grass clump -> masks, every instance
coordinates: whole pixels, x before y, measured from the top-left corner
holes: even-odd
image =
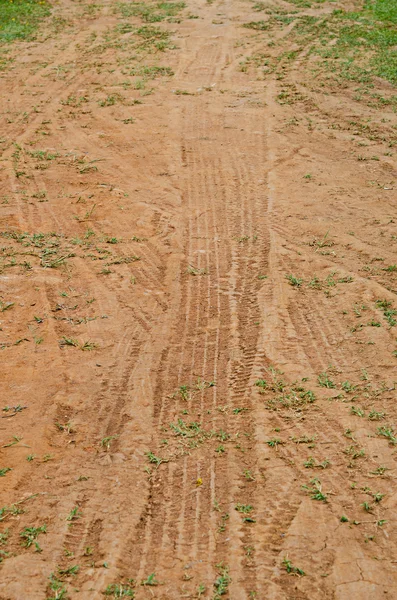
[[[135,598],[135,592],[133,588],[134,581],[130,580],[126,583],[120,583],[112,584],[108,585],[104,593],[105,596],[115,598]]]
[[[116,10],[125,18],[133,16],[140,17],[145,23],[153,23],[160,22],[165,20],[169,21],[173,21],[178,13],[186,7],[185,2],[156,2],[151,4],[149,3],[134,3],[118,3]]]

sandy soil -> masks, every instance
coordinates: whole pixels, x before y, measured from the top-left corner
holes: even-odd
[[[13,46],[9,68],[1,73],[1,194],[0,353],[2,369],[1,469],[11,468],[1,480],[1,537],[0,592],[1,600],[101,599],[108,586],[123,584],[112,596],[143,599],[218,598],[272,600],[372,600],[397,598],[395,406],[396,329],[389,325],[397,291],[396,258],[396,168],[382,121],[396,116],[354,103],[349,90],[326,94],[303,83],[299,60],[282,80],[238,68],[243,59],[262,47],[267,34],[244,29],[241,24],[259,18],[247,2],[189,0],[179,23],[160,23],[171,35],[172,47],[163,52],[137,53],[132,34],[107,0],[91,5],[60,0],[36,41]],[[135,70],[145,65],[161,65],[173,70],[138,87]],[[27,548],[24,529],[44,527]],[[371,118],[371,136],[353,123]],[[293,95],[294,102],[279,102],[283,89]],[[380,160],[357,161],[360,153]],[[139,16],[127,20],[138,27]]]

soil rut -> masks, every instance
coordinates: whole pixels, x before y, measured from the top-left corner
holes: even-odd
[[[5,118],[1,170],[3,202],[0,215],[4,256],[12,262],[0,273],[1,299],[15,304],[1,314],[3,405],[26,407],[1,419],[1,466],[13,468],[2,481],[3,531],[9,530],[8,555],[1,563],[0,599],[29,600],[59,597],[99,599],[111,584],[135,587],[135,598],[329,599],[393,598],[397,594],[393,439],[378,435],[383,422],[361,425],[355,403],[395,421],[392,329],[378,326],[352,332],[359,312],[385,325],[380,300],[394,301],[395,291],[380,277],[369,277],[361,268],[380,252],[386,264],[393,264],[393,250],[379,237],[366,235],[369,222],[381,223],[386,235],[393,235],[395,208],[390,197],[367,186],[368,175],[349,158],[347,135],[332,128],[332,106],[282,105],[275,101],[280,85],[275,76],[265,81],[238,68],[245,54],[260,43],[241,26],[255,16],[247,2],[190,3],[186,10],[197,17],[163,25],[176,47],[159,54],[175,75],[153,82],[153,94],[140,96],[121,80],[130,64],[128,27],[115,37],[120,21],[112,3],[77,5],[62,1],[55,8],[56,30],[16,49],[12,68],[2,74],[1,112]],[[39,537],[42,552],[21,548],[20,531],[46,523],[47,532]],[[319,126],[294,130],[293,119],[304,121],[308,114]],[[51,572],[68,592],[62,597],[49,587]],[[302,179],[312,169],[321,185]],[[299,85],[297,73],[292,70],[290,85]],[[60,572],[78,564],[74,576]],[[288,573],[290,563],[305,571]],[[378,478],[380,464],[390,470]],[[343,115],[352,110],[346,98]]]

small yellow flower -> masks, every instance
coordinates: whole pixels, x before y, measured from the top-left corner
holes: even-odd
[[[196,485],[197,487],[201,486],[203,482],[201,478],[198,478],[196,481]]]

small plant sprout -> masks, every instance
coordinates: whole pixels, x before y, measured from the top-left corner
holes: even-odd
[[[75,565],[64,569],[58,569],[58,573],[62,576],[76,575],[79,571],[80,569],[79,565]]]
[[[202,583],[198,585],[197,592],[197,597],[199,600],[206,591],[206,586]]]
[[[301,568],[294,566],[287,556],[283,558],[282,565],[284,567],[288,574],[298,576],[303,576],[306,574],[305,573]]]
[[[148,459],[151,464],[155,464],[157,469],[163,462],[168,462],[168,459],[161,458],[156,456],[150,451],[149,450],[146,454],[146,455]]]
[[[365,416],[365,412],[359,407],[352,406],[350,410],[350,412],[352,415],[356,415],[360,417],[364,417]]]
[[[347,393],[351,393],[351,392],[355,391],[355,390],[357,386],[356,386],[352,384],[348,381],[346,381],[341,384],[342,389]]]
[[[300,288],[303,283],[303,279],[301,278],[296,277],[290,274],[288,274],[285,276],[291,286],[295,287]]]
[[[5,545],[8,543],[9,530],[7,528],[4,532],[0,533],[0,546]]]
[[[108,436],[102,439],[100,444],[102,448],[103,448],[107,451],[109,451],[111,446],[111,444],[114,440],[118,439],[119,435],[110,435],[112,436]]]
[[[278,438],[273,438],[271,439],[266,441],[266,442],[270,447],[275,448],[277,449],[278,445],[280,445],[284,443],[283,441]]]
[[[331,462],[327,459],[326,459],[321,462],[317,462],[314,458],[310,456],[303,464],[304,464],[305,468],[319,468],[324,469],[328,467],[330,463]]]
[[[49,590],[55,594],[47,599],[49,600],[66,600],[66,595],[67,591],[64,583],[60,580],[52,573],[49,578]]]
[[[235,509],[236,511],[241,513],[248,514],[252,512],[254,506],[241,504],[236,504]]]
[[[375,469],[376,470],[369,472],[374,475],[383,476],[386,472],[386,471],[390,470],[390,469],[384,466],[380,466]]]
[[[70,512],[66,519],[67,521],[72,522],[73,522],[81,518],[82,514],[78,506],[75,506]]]
[[[334,382],[329,378],[327,373],[325,372],[324,372],[319,374],[318,378],[318,382],[321,387],[330,388],[328,389],[334,388],[336,387]]]
[[[392,445],[396,445],[397,443],[397,439],[394,434],[394,431],[392,427],[383,427],[383,426],[377,428],[377,432],[379,436],[384,437],[389,440],[390,444]]]
[[[368,419],[372,421],[374,421],[383,420],[386,416],[384,412],[380,412],[372,409],[368,415]]]
[[[134,580],[130,579],[125,583],[119,583],[109,584],[105,590],[104,595],[109,597],[116,598],[135,598]]]
[[[260,388],[261,391],[266,389],[268,386],[267,381],[263,379],[259,379],[255,382],[255,386]]]
[[[37,540],[38,536],[42,533],[46,533],[46,524],[40,527],[26,527],[20,534],[20,536],[23,540],[22,545],[27,548],[31,547],[34,543],[35,546],[35,552],[43,552]]]
[[[308,485],[302,485],[302,489],[306,489],[310,496],[310,498],[317,501],[328,502],[327,496],[322,490],[321,482],[318,478],[313,478]]]
[[[141,582],[141,585],[144,586],[155,586],[159,585],[159,582],[156,580],[155,573],[151,573],[146,579]]]
[[[218,576],[214,583],[214,588],[215,594],[214,592],[213,600],[220,600],[221,597],[227,594],[229,586],[232,580],[229,574],[229,568],[225,565],[223,563],[219,563],[216,567],[218,571]]]
[[[198,268],[191,265],[189,265],[187,269],[187,273],[194,276],[199,276],[208,274],[208,272],[206,269],[202,268]]]

